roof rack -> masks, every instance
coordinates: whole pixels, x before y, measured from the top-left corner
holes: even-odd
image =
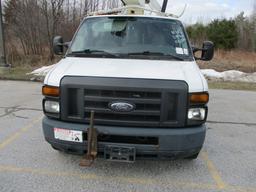
[[[174,15],[176,14],[162,12],[158,10],[154,9],[148,3],[148,8],[147,8],[144,3],[144,6],[139,4],[129,4],[118,8],[116,8],[109,10],[103,10],[89,13],[87,16],[104,15],[116,15],[120,14],[127,15],[145,15],[145,11],[149,13],[150,14],[155,14],[158,16],[163,16],[167,17],[180,18],[184,13],[186,9],[187,5],[186,4],[180,15]]]

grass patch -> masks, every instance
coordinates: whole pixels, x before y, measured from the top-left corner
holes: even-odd
[[[256,91],[256,83],[237,82],[209,82],[209,88],[212,89],[222,89],[239,90]]]
[[[28,73],[32,71],[32,69],[28,67],[27,68],[21,67],[15,67],[17,68],[12,68],[8,71],[3,72],[5,73],[0,73],[0,79],[3,80],[29,80],[33,77],[30,75],[25,75]]]
[[[237,70],[242,71],[247,73],[251,73],[256,72],[256,64],[255,60],[256,56],[256,53],[252,52],[241,51],[235,50],[230,51],[216,50],[215,53],[213,60],[208,62],[198,61],[198,63],[201,69],[214,69],[220,72],[222,72],[228,70]]]

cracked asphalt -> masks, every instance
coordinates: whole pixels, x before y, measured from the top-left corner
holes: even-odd
[[[231,191],[244,192],[256,192],[256,92],[223,90],[210,90],[209,118],[207,124],[208,130],[205,145],[198,159],[193,161],[186,160],[164,161],[138,161],[133,164],[113,163],[98,159],[91,168],[83,168],[79,167],[80,156],[70,155],[55,151],[44,140],[42,132],[41,121],[43,116],[41,106],[41,84],[29,82],[0,81],[0,192],[64,191],[103,192],[113,191],[132,192],[150,191],[199,192],[227,192]]]

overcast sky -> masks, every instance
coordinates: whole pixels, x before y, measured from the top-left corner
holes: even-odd
[[[233,17],[237,15],[241,12],[244,11],[246,15],[250,15],[252,12],[254,3],[254,0],[169,0],[168,7],[168,11],[166,12],[173,12],[179,14],[183,9],[185,4],[187,4],[187,8],[184,15],[181,18],[184,22],[188,24],[195,23],[198,21],[206,23],[210,21],[215,18],[228,18]],[[157,0],[162,3],[162,0]]]

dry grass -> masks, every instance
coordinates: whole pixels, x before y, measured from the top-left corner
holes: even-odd
[[[229,51],[228,51],[219,50],[215,51],[215,56],[213,60],[209,62],[205,62],[199,61],[198,63],[201,69],[214,69],[220,72],[227,70],[238,70],[249,73],[256,72],[256,53],[249,52],[243,51],[239,51],[235,50]]]
[[[234,50],[230,51],[216,50],[215,55],[213,60],[209,62],[198,61],[200,68],[205,69],[214,69],[220,72],[227,70],[238,70],[249,73],[256,72],[256,53]],[[50,61],[46,53],[43,55],[25,56],[21,56],[17,55],[14,57],[9,56],[8,59],[8,63],[12,64],[13,67],[25,68],[29,67],[32,68],[36,68],[47,65],[50,65],[57,62],[61,57],[56,56],[55,60],[54,61]]]
[[[13,68],[19,67],[17,68],[31,68],[35,69],[43,66],[50,65],[54,63],[55,63],[60,60],[60,57],[58,56],[57,55],[53,61],[51,61],[47,55],[26,55],[22,56],[18,55],[18,56],[11,58],[13,57],[9,57],[8,56],[7,61]]]
[[[30,75],[25,75],[33,70],[31,69],[33,68],[28,67],[24,68],[25,67],[14,67],[16,68],[11,68],[10,70],[3,72],[5,73],[0,73],[0,80],[22,80],[26,81],[31,79],[33,77]]]
[[[211,82],[210,80],[209,84],[209,88],[212,89],[221,89],[238,90],[255,91],[256,91],[256,84],[254,83],[238,82]]]
[[[15,57],[11,57],[9,56],[7,60],[8,64],[11,64],[11,69],[3,72],[0,71],[0,80],[30,80],[31,78],[34,79],[32,75],[27,75],[27,73],[29,73],[36,69],[41,67],[43,66],[50,65],[57,62],[57,61],[61,58],[56,56],[56,58],[52,61],[49,60],[47,56],[48,55],[16,55]]]

